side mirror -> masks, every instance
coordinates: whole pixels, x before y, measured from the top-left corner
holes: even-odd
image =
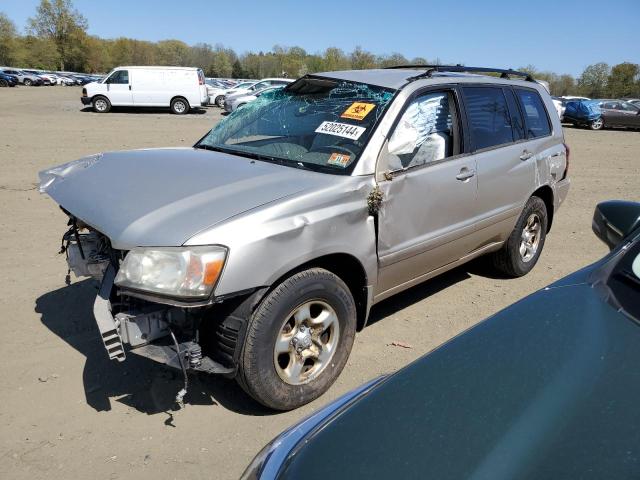
[[[397,126],[388,143],[388,150],[390,154],[397,155],[408,154],[413,152],[416,146],[418,139],[418,131],[411,125],[407,122],[401,121]]]
[[[626,237],[635,230],[640,229],[640,203],[627,201],[606,201],[597,205],[595,209],[592,224],[592,228],[597,237],[601,240],[612,250]]]

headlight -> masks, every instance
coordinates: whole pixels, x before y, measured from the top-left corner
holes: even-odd
[[[129,251],[121,265],[114,283],[122,287],[174,296],[187,297],[206,297],[210,295],[222,271],[226,257],[227,249],[219,246],[206,246],[200,247],[178,248],[174,247],[136,248]]]

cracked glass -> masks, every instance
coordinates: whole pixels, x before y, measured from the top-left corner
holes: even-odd
[[[338,174],[347,174],[352,170],[363,151],[373,130],[385,111],[395,91],[390,89],[360,83],[317,77],[304,77],[282,89],[265,92],[255,100],[239,108],[222,121],[194,147],[219,151],[300,168],[304,168]]]

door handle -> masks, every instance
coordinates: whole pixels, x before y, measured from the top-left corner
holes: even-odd
[[[523,161],[527,160],[533,157],[533,153],[525,149],[519,158]]]
[[[471,170],[465,167],[461,169],[459,174],[457,176],[456,174],[456,179],[461,181],[465,181],[475,176],[476,171],[471,169]]]
[[[132,87],[131,89],[131,85],[129,85],[129,89],[131,92]]]

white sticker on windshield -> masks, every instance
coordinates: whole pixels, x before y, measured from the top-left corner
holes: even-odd
[[[350,139],[357,140],[366,130],[366,128],[342,123],[325,121],[314,131],[317,133],[332,135]]]

